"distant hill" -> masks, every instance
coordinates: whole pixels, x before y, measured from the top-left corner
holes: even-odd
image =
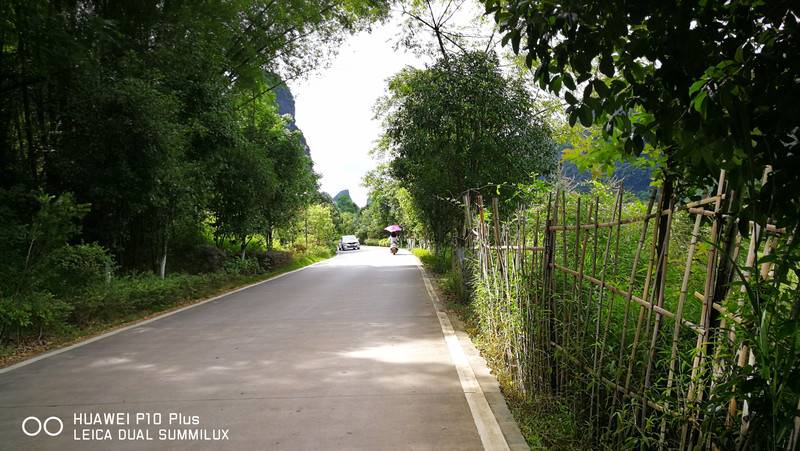
[[[302,132],[297,126],[295,120],[295,101],[290,89],[285,84],[278,86],[275,90],[276,99],[278,106],[278,112],[282,115],[290,115],[290,120],[286,127],[291,130],[300,132],[300,139],[301,143],[305,149],[306,154],[310,156],[310,149]]]
[[[621,162],[616,164],[615,169],[611,176],[602,178],[601,181],[607,182],[612,181],[621,181],[626,191],[631,192],[641,197],[647,196],[650,190],[650,184],[652,176],[650,169],[639,168],[628,162]],[[569,161],[561,160],[561,173],[563,177],[571,179],[580,184],[584,182],[592,180],[592,174],[588,171],[579,171],[575,164]]]
[[[340,212],[350,212],[356,214],[359,212],[359,208],[352,199],[350,195],[349,190],[345,189],[336,194],[333,199],[336,205]]]

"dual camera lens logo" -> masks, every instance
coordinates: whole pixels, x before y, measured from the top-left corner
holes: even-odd
[[[49,436],[54,437],[59,435],[63,430],[64,425],[60,418],[53,416],[47,418],[43,421],[37,417],[29,416],[23,420],[21,427],[24,434],[30,437],[34,437],[43,432]]]

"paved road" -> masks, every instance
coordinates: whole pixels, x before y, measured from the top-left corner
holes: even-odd
[[[481,441],[423,281],[411,255],[392,256],[382,248],[363,248],[289,275],[0,374],[0,449],[287,449],[481,449]],[[28,415],[43,421],[52,416],[62,419],[65,427],[59,436],[24,436],[20,426]],[[119,413],[120,426],[107,424],[89,425],[97,414]],[[228,440],[193,440],[195,433]],[[106,438],[106,430],[113,440],[75,440],[82,437]],[[48,421],[48,431],[57,432],[58,420]],[[37,420],[28,420],[27,431],[36,432]],[[184,440],[161,441],[159,434]],[[119,434],[139,440],[119,441]],[[75,425],[76,414],[84,425]]]

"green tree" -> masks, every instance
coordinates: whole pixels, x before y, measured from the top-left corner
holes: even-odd
[[[73,192],[79,202],[92,204],[85,218],[81,239],[101,242],[113,251],[124,268],[159,269],[164,274],[169,236],[183,224],[201,222],[209,209],[221,209],[220,176],[231,168],[224,162],[253,160],[256,145],[265,150],[273,170],[285,175],[272,180],[262,209],[250,208],[251,202],[226,200],[226,228],[236,222],[264,225],[261,233],[269,234],[274,225],[288,222],[300,206],[298,197],[314,190],[314,175],[288,135],[253,131],[254,112],[268,110],[272,90],[284,81],[318,67],[344,36],[386,16],[388,3],[370,0],[309,1],[236,0],[231,2],[145,1],[134,2],[13,0],[0,4],[0,138],[0,188],[23,187],[23,192]],[[232,210],[239,205],[260,217],[231,221]],[[239,179],[270,177],[251,173]]]
[[[800,220],[800,183],[795,175],[800,168],[800,156],[796,150],[800,98],[795,79],[800,67],[798,33],[799,22],[796,2],[784,1],[685,2],[678,4],[655,1],[631,2],[572,1],[567,3],[483,0],[488,14],[493,14],[506,43],[510,43],[514,51],[525,54],[526,65],[535,67],[535,76],[541,87],[566,97],[570,123],[601,124],[606,137],[619,143],[618,150],[635,155],[651,146],[665,155],[667,185],[678,179],[691,186],[710,184],[718,177],[720,168],[727,170],[729,183],[742,195],[742,212],[764,224],[769,216],[779,223],[792,226]],[[773,169],[763,186],[759,181],[767,165]]]
[[[306,224],[302,225],[306,228],[309,238],[313,244],[326,247],[331,247],[336,238],[336,232],[332,215],[332,209],[331,205],[315,204],[308,207],[302,219]]]
[[[389,94],[378,107],[378,113],[384,120],[384,134],[380,144],[382,151],[391,158],[391,173],[409,192],[422,212],[426,226],[437,246],[445,244],[449,233],[458,229],[463,217],[458,205],[462,195],[471,189],[482,189],[484,193],[503,191],[502,184],[515,184],[552,171],[555,165],[555,146],[550,138],[548,128],[537,114],[536,105],[520,79],[504,76],[494,55],[478,52],[469,52],[441,59],[427,69],[406,68],[389,81]]]
[[[737,270],[755,274],[745,285],[748,302],[737,309],[737,336],[750,346],[757,363],[733,368],[718,380],[704,408],[703,429],[713,436],[714,445],[724,448],[791,448],[797,436],[796,418],[800,347],[800,298],[798,294],[800,214],[800,156],[797,151],[800,102],[797,75],[800,71],[800,16],[796,2],[747,0],[684,2],[569,1],[483,0],[488,14],[493,14],[505,43],[524,56],[527,67],[534,67],[539,86],[567,99],[569,122],[602,126],[602,139],[615,146],[616,152],[630,155],[650,151],[662,155],[663,202],[669,202],[674,191],[683,196],[702,191],[725,170],[727,183],[725,216],[720,241],[720,268],[715,276],[712,301],[723,303]],[[736,267],[736,229],[748,236],[751,222],[763,226],[772,222],[787,229],[770,256],[761,257],[753,268]],[[747,428],[725,418],[730,399],[748,399]],[[758,275],[761,262],[782,269],[765,280]],[[590,155],[596,162],[616,157],[607,146],[597,146],[600,156]],[[710,308],[709,323],[718,324],[721,316]],[[713,340],[705,345],[707,355],[716,345]],[[758,249],[765,237],[760,233]]]

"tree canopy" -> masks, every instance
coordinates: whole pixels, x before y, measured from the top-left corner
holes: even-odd
[[[89,0],[66,2],[14,0],[0,4],[0,165],[0,189],[34,193],[73,193],[77,202],[90,204],[79,239],[99,243],[111,250],[124,268],[149,269],[166,254],[167,242],[180,224],[200,224],[208,215],[217,237],[245,242],[254,234],[270,235],[272,228],[291,223],[295,214],[317,188],[310,161],[297,134],[288,130],[286,122],[277,112],[273,90],[285,81],[319,67],[344,36],[386,16],[388,3],[377,0],[292,1],[240,0],[229,2],[158,1],[112,2]]]
[[[744,192],[743,211],[763,223],[769,216],[781,224],[796,223],[800,204],[800,185],[795,174],[800,168],[800,157],[797,152],[797,127],[800,120],[800,97],[796,77],[800,69],[798,30],[800,23],[796,2],[736,0],[727,2],[595,1],[545,2],[483,0],[487,13],[493,15],[503,36],[502,42],[525,56],[526,65],[534,68],[538,85],[564,97],[569,104],[567,111],[571,124],[601,124],[605,137],[616,141],[623,152],[637,155],[650,146],[665,156],[667,177],[690,186],[709,184],[718,177],[720,168],[727,170],[731,185]],[[760,181],[766,167],[773,169],[763,186]]]
[[[430,67],[423,69],[406,68],[389,81],[389,94],[379,105],[377,111],[384,121],[385,130],[379,147],[390,159],[390,172],[411,195],[422,214],[427,228],[437,243],[444,244],[449,233],[457,227],[463,217],[457,205],[463,194],[472,189],[481,189],[486,193],[506,189],[502,185],[520,183],[551,172],[556,164],[555,148],[546,125],[537,114],[536,105],[521,80],[502,74],[496,55],[479,52],[466,52],[440,59]]]

